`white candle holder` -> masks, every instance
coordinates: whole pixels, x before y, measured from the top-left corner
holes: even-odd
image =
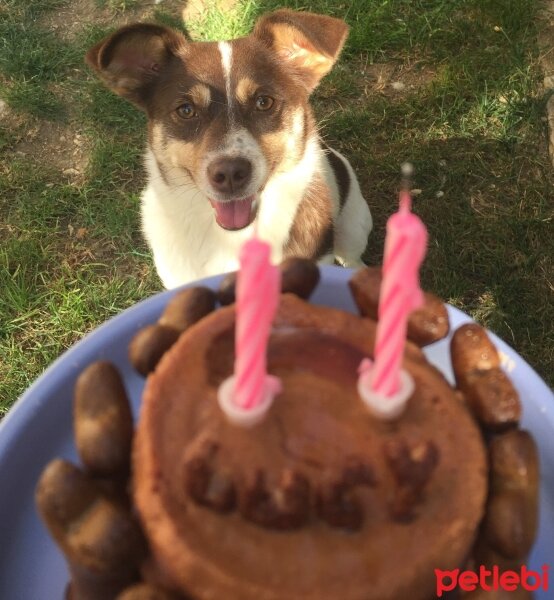
[[[375,417],[385,421],[391,421],[399,417],[404,411],[408,400],[413,394],[415,387],[414,381],[410,374],[404,370],[400,370],[400,386],[398,392],[389,398],[372,390],[373,369],[364,369],[359,375],[357,387],[359,395],[369,410]]]
[[[264,394],[261,401],[257,406],[250,408],[245,408],[238,406],[235,402],[235,383],[236,377],[233,375],[223,381],[218,390],[218,402],[221,409],[231,423],[247,428],[253,427],[262,421],[272,404],[274,398],[282,389],[282,385],[280,379],[274,376],[266,375]]]

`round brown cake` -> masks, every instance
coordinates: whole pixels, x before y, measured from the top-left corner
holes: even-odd
[[[218,386],[233,373],[235,306],[218,309],[185,332],[148,379],[133,451],[134,498],[158,567],[177,589],[197,600],[349,600],[426,599],[434,597],[435,569],[452,569],[465,565],[484,512],[487,490],[487,459],[482,435],[466,407],[440,373],[427,362],[421,350],[408,342],[403,366],[414,378],[415,390],[404,413],[393,423],[373,418],[356,392],[357,367],[363,357],[373,355],[376,323],[338,310],[315,306],[288,294],[283,295],[268,346],[268,371],[282,379],[283,392],[277,396],[264,420],[250,429],[230,424],[217,403]]]

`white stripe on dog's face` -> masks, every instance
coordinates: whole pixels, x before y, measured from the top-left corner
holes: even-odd
[[[233,98],[231,82],[232,56],[232,47],[230,43],[226,42],[219,42],[218,46],[221,56],[222,67],[225,80],[225,86],[227,101],[229,121],[232,122],[232,110]]]

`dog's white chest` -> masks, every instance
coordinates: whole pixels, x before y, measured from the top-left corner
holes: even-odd
[[[238,254],[241,246],[252,234],[250,228],[235,232],[226,232],[219,227],[215,221],[213,211],[206,199],[202,197],[197,200],[187,194],[182,198],[164,194],[164,187],[150,184],[144,191],[142,197],[142,209],[143,231],[154,253],[154,259],[158,273],[166,288],[174,288],[184,283],[208,276],[238,269]]]

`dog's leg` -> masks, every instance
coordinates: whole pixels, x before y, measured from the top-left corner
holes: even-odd
[[[367,203],[363,197],[356,177],[350,164],[344,160],[350,176],[349,192],[345,203],[336,220],[334,241],[335,255],[337,261],[344,266],[354,268],[364,266],[361,257],[366,248],[369,234],[372,228],[372,217]]]

